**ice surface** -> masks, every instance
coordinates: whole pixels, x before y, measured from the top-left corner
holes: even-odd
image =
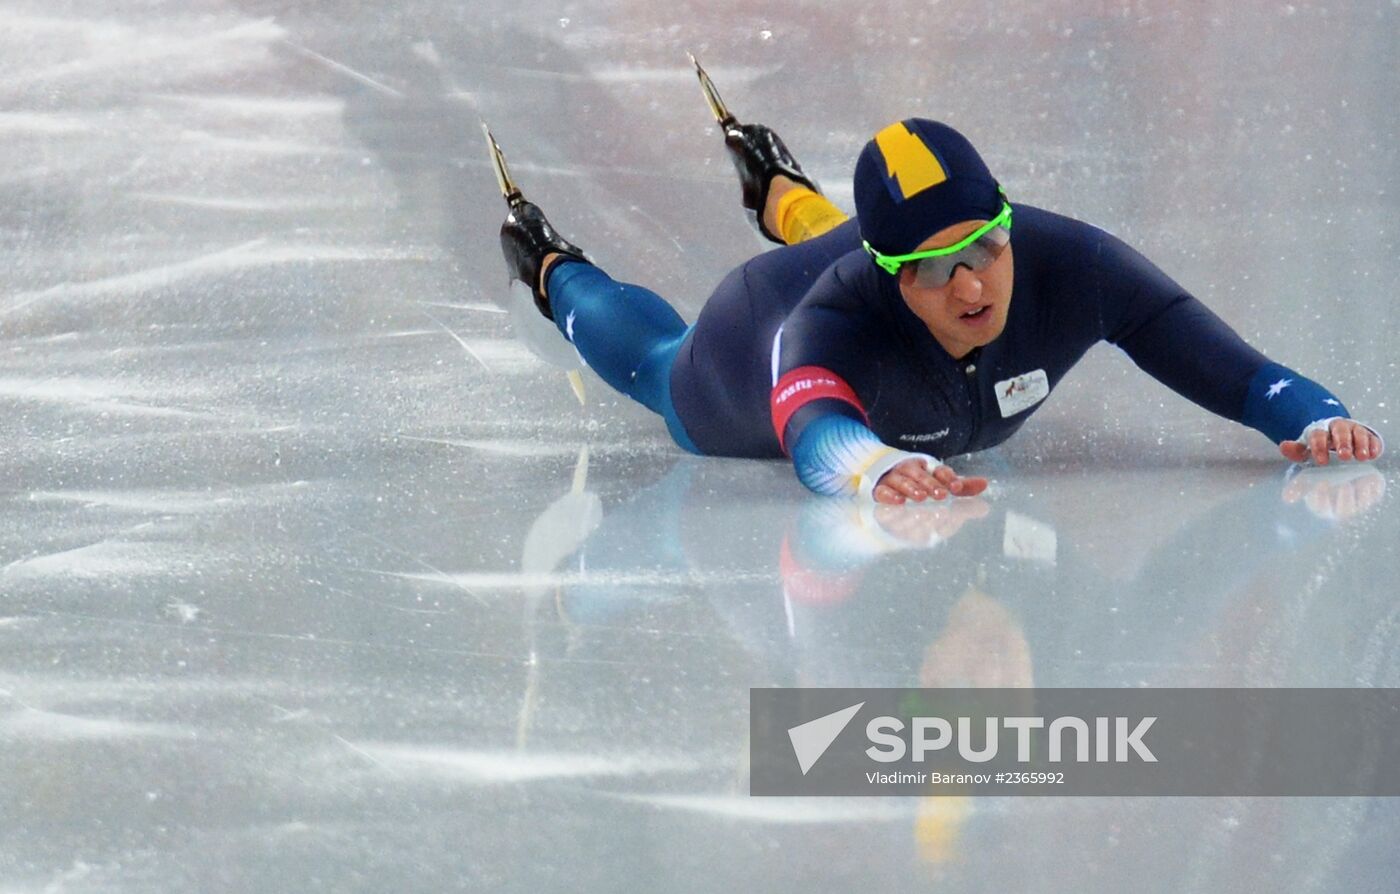
[[[840,204],[857,149],[881,125],[913,113],[945,118],[972,135],[1014,198],[1090,219],[1139,246],[1271,356],[1323,381],[1397,446],[1400,130],[1396,3],[884,3],[321,3],[12,0],[0,14],[0,413],[0,891],[891,890],[1392,891],[1400,809],[1383,800],[1091,799],[755,800],[747,798],[748,688],[773,685],[1400,686],[1396,465],[1293,474],[1262,437],[1191,407],[1104,347],[1091,353],[1014,441],[958,464],[995,482],[985,499],[870,516],[806,496],[784,464],[683,458],[658,420],[588,376],[583,408],[562,373],[514,339],[496,233],[502,212],[477,123],[488,119],[529,196],[615,275],[656,287],[692,319],[714,283],[759,246],[739,210],[735,180],[684,53],[698,53],[736,114],[773,125]],[[870,523],[903,539],[937,547],[874,551]]]

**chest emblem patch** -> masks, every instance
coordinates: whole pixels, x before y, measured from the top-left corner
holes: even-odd
[[[1008,418],[1035,405],[1048,396],[1050,388],[1047,374],[1043,369],[1039,369],[995,383],[995,391],[1002,418]]]

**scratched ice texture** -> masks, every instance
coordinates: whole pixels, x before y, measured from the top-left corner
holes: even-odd
[[[855,152],[878,126],[913,113],[949,120],[974,137],[1014,198],[1089,219],[1139,246],[1268,354],[1322,381],[1400,446],[1398,6],[1390,0],[1318,3],[1032,0],[1026,3],[446,2],[280,4],[255,0],[5,0],[0,18],[0,891],[1143,891],[1391,892],[1400,866],[1400,811],[1394,801],[1306,799],[750,799],[747,794],[748,688],[791,685],[1400,686],[1400,562],[1395,463],[1292,474],[1268,442],[1167,392],[1109,346],[1094,350],[1012,443],[957,463],[995,482],[985,498],[873,519],[909,548],[878,551],[846,504],[808,498],[783,463],[684,458],[655,419],[585,374],[585,400],[516,338],[495,234],[503,213],[478,126],[488,119],[529,195],[616,276],[653,286],[692,319],[715,282],[762,245],[741,216],[733,173],[683,52],[696,50],[738,115],[773,125],[843,208]]]

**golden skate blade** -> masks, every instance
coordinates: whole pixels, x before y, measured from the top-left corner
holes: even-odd
[[[692,52],[687,54],[694,66],[708,105],[717,122],[723,125],[728,125],[736,120],[725,104],[709,76]]]
[[[501,193],[506,202],[513,207],[523,201],[523,194],[510,175],[503,152],[494,137],[487,124],[483,121],[481,125],[484,134],[487,141],[493,167]]]

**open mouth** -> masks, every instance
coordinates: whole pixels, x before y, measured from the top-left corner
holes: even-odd
[[[991,305],[984,305],[960,315],[962,319],[977,319],[985,315]]]

